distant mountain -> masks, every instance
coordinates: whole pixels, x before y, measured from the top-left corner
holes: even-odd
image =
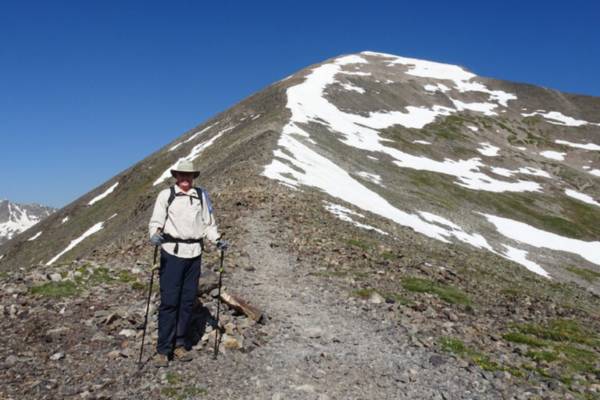
[[[11,202],[8,200],[0,200],[0,244],[4,243],[20,233],[30,228],[56,211],[56,209],[36,204],[20,204]]]

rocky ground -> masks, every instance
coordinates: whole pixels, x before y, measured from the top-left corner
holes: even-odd
[[[222,225],[233,245],[226,258],[225,292],[237,294],[265,313],[258,323],[224,305],[221,320],[225,332],[217,361],[212,358],[213,331],[211,324],[216,305],[212,271],[218,264],[217,252],[205,254],[203,288],[195,326],[198,340],[191,363],[172,363],[168,368],[156,369],[147,364],[138,372],[137,357],[141,340],[151,248],[145,243],[143,230],[128,246],[117,243],[88,259],[58,266],[8,272],[1,275],[0,310],[4,316],[0,366],[0,398],[115,398],[352,399],[381,398],[416,399],[599,399],[600,381],[599,298],[572,285],[547,282],[490,255],[469,252],[427,240],[407,230],[388,229],[394,234],[378,241],[334,217],[324,221],[321,203],[304,194],[289,195],[284,188],[242,193],[216,192],[215,203],[222,215]],[[157,297],[153,297],[145,359],[151,356],[155,343]]]

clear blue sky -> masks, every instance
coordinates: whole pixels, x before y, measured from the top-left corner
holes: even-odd
[[[308,65],[344,53],[372,50],[463,65],[479,75],[537,84],[565,91],[600,96],[600,4],[593,1],[550,2],[546,1],[429,1],[411,2],[389,1],[143,1],[0,1],[0,198],[63,206],[154,151],[192,127],[269,84]]]

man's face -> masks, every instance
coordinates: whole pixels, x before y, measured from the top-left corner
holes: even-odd
[[[194,173],[180,172],[175,172],[174,174],[176,179],[176,183],[183,191],[187,191],[192,187],[194,178]]]

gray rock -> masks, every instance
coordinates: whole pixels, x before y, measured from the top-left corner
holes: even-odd
[[[429,363],[434,367],[438,367],[441,365],[445,363],[445,360],[442,356],[438,355],[432,355],[429,359]]]
[[[51,273],[49,277],[51,281],[56,282],[58,282],[62,280],[62,276],[58,273]]]
[[[369,298],[369,301],[374,304],[381,304],[385,302],[385,300],[380,294],[376,292],[372,292]]]
[[[218,274],[212,271],[208,270],[208,271],[204,272],[199,279],[198,291],[198,295],[209,293],[215,298],[217,296],[216,292],[213,296],[212,291],[218,287]]]
[[[15,365],[18,361],[18,357],[14,355],[8,355],[10,356],[6,357],[5,362],[6,366],[11,367]]]

